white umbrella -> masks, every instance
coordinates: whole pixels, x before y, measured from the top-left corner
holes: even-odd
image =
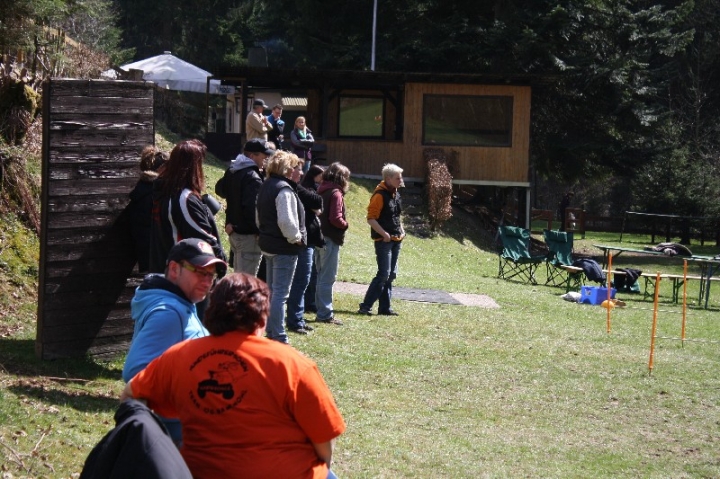
[[[175,90],[205,93],[207,78],[212,74],[173,55],[167,51],[163,54],[121,66],[121,70],[128,71],[134,69],[143,71],[143,80],[152,82],[163,88]],[[234,94],[234,86],[221,86],[220,80],[211,80],[209,93],[214,94]],[[114,79],[115,70],[109,70],[102,75]]]

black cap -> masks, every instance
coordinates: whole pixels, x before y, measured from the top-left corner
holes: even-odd
[[[276,151],[266,140],[259,138],[255,138],[248,141],[245,145],[243,151],[246,152],[263,153],[269,156],[273,155]]]
[[[257,98],[259,99],[255,99],[253,103],[253,107],[261,106],[265,109],[270,108],[265,104],[264,100]]]
[[[198,267],[205,267],[216,263],[218,272],[221,274],[227,269],[227,264],[222,260],[216,257],[210,244],[203,240],[195,238],[191,238],[182,240],[174,245],[171,249],[168,255],[168,262],[173,261],[179,263],[182,261],[186,261],[191,264]]]

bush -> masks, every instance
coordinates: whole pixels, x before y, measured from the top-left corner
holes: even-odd
[[[446,221],[452,217],[452,208],[451,204],[452,194],[452,177],[448,168],[446,156],[442,150],[429,149],[425,151],[425,157],[427,164],[426,192],[427,196],[428,212],[432,229],[436,230]]]

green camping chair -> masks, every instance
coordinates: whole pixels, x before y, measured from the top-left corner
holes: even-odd
[[[566,287],[566,292],[575,289],[579,290],[582,285],[582,268],[572,267],[573,233],[545,229],[543,232],[545,242],[548,247],[549,251],[546,261],[547,278],[546,283],[555,286],[562,286]]]
[[[499,226],[498,231],[502,244],[502,248],[499,254],[499,277],[506,280],[516,278],[525,283],[537,284],[535,277],[535,272],[539,264],[545,260],[545,256],[531,256],[529,251],[530,241],[530,231],[524,228],[509,226]]]

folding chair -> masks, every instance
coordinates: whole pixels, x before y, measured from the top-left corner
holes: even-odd
[[[547,279],[545,285],[550,284],[554,286],[566,287],[566,292],[575,289],[579,290],[582,285],[582,280],[583,272],[582,268],[572,266],[573,234],[574,233],[543,229],[544,240],[549,250],[546,260]]]
[[[508,280],[516,277],[524,283],[538,284],[535,278],[535,272],[539,264],[545,260],[545,256],[531,256],[529,251],[530,241],[530,231],[522,228],[510,226],[499,226],[498,231],[502,244],[502,248],[499,254],[499,270],[498,277]]]

